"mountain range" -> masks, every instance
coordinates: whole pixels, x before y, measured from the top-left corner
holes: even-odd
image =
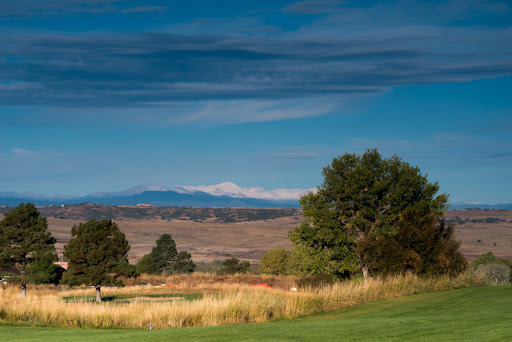
[[[98,192],[83,196],[49,196],[38,194],[28,193],[0,192],[0,206],[15,206],[21,203],[31,202],[38,206],[42,206],[66,204],[77,204],[87,202],[105,205],[136,205],[140,203],[150,203],[156,206],[181,206],[204,207],[243,207],[266,208],[293,208],[300,207],[298,200],[300,196],[315,189],[282,189],[266,190],[260,187],[242,187],[230,182],[208,186],[204,185],[198,186],[177,186],[169,187],[158,185],[139,185],[119,192]]]
[[[281,208],[300,208],[299,200],[300,196],[317,189],[280,189],[266,190],[260,187],[241,187],[231,182],[225,182],[217,185],[183,186],[139,185],[119,192],[98,192],[83,196],[68,196],[64,195],[50,196],[30,193],[0,192],[0,206],[15,206],[21,203],[31,202],[38,206],[42,206],[66,204],[95,203],[105,205],[136,205],[140,203],[150,203],[156,206],[220,207]],[[512,210],[512,203],[506,204],[484,204],[472,202],[453,203],[449,210],[462,210],[468,208]]]

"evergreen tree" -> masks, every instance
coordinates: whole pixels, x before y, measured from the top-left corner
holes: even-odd
[[[193,273],[196,268],[196,266],[194,262],[193,262],[191,258],[191,254],[186,252],[187,251],[183,251],[179,253],[178,254],[176,260],[171,266],[169,269],[172,273]]]
[[[92,220],[72,227],[72,236],[69,242],[65,247],[64,255],[69,260],[68,271],[64,274],[63,281],[70,285],[91,284],[96,286],[96,301],[101,303],[101,285],[119,283],[116,279],[116,267],[121,263],[128,263],[127,253],[130,248],[124,234],[120,230],[117,225],[110,220]]]
[[[162,272],[169,268],[176,260],[177,254],[178,254],[175,241],[172,238],[170,234],[163,234],[156,240],[156,246],[152,250],[150,254],[153,260],[158,268],[160,272]]]
[[[40,216],[34,204],[30,203],[25,204],[23,203],[6,213],[4,218],[0,223],[0,266],[9,266],[17,268],[21,273],[21,296],[25,299],[26,291],[27,272],[30,270],[30,264],[36,260],[51,259],[55,256],[55,249],[54,245],[56,241],[49,232],[46,218]],[[48,266],[44,272],[54,272],[55,268]],[[42,272],[41,267],[34,267]]]
[[[250,262],[246,261],[241,262],[239,259],[235,258],[232,258],[224,260],[222,264],[224,266],[216,273],[221,274],[234,274],[239,273],[246,274],[250,267]]]
[[[148,274],[159,274],[160,272],[159,268],[158,267],[154,261],[151,255],[152,254],[146,254],[138,261],[136,266],[137,270],[138,273],[143,274],[143,273]]]

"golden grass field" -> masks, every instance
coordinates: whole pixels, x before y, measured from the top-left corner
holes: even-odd
[[[281,247],[292,248],[286,232],[296,227],[302,218],[298,215],[271,220],[231,223],[198,222],[179,220],[166,221],[162,220],[117,220],[116,222],[125,234],[131,246],[129,253],[130,261],[134,263],[145,254],[150,252],[160,234],[169,233],[176,242],[179,250],[185,250],[191,253],[194,261],[199,262],[203,261],[210,262],[217,259],[221,260],[233,257],[249,261],[253,264],[258,263],[263,253],[270,248]],[[455,237],[462,241],[461,252],[470,260],[474,259],[483,253],[491,251],[497,256],[512,258],[512,211],[447,211],[445,219],[453,219],[457,216],[464,220],[492,218],[504,219],[508,222],[490,223],[476,223],[468,222],[455,226]],[[81,221],[53,218],[48,218],[49,229],[57,241],[56,247],[59,252],[63,252],[63,246],[69,241],[71,227]]]
[[[134,262],[139,259],[145,254],[150,252],[159,236],[165,233],[169,233],[177,243],[178,250],[185,250],[192,254],[193,261],[198,262],[204,261],[209,262],[218,259],[222,260],[233,257],[249,261],[251,264],[258,263],[263,253],[270,248],[279,247],[292,247],[287,236],[287,231],[294,228],[299,220],[292,218],[281,218],[274,220],[231,223],[200,223],[191,221],[175,220],[170,221],[158,220],[115,220],[125,234],[131,247],[129,254],[130,262]],[[48,218],[49,229],[57,241],[56,247],[58,252],[62,251],[64,246],[69,240],[72,226],[81,222],[74,220]]]
[[[286,277],[280,281],[282,288],[258,288],[249,286],[249,282],[254,279],[255,275],[240,275],[226,276],[221,279],[214,275],[200,274],[184,275],[158,280],[170,283],[178,283],[182,286],[178,289],[148,286],[129,286],[122,288],[102,288],[102,295],[133,294],[140,296],[157,293],[203,293],[203,298],[189,301],[172,301],[164,303],[155,301],[132,301],[123,304],[78,302],[66,303],[61,297],[68,296],[92,296],[95,288],[61,289],[54,286],[28,286],[26,300],[20,300],[19,287],[14,285],[0,290],[0,323],[23,325],[92,328],[146,328],[151,324],[155,329],[196,326],[210,326],[297,318],[308,315],[332,311],[378,300],[396,298],[411,294],[437,291],[481,285],[482,281],[474,276],[472,272],[466,272],[455,278],[445,276],[422,278],[412,274],[398,275],[382,279],[378,278],[370,279],[367,284],[360,281],[347,281],[315,289],[309,288],[293,292],[283,287],[293,278]],[[258,280],[262,282],[269,281],[268,277],[260,276]]]

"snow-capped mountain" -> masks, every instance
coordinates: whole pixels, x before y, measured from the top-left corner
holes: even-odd
[[[230,182],[226,182],[209,186],[204,185],[196,186],[178,186],[171,188],[175,192],[192,194],[195,192],[202,192],[217,196],[227,196],[235,198],[249,198],[273,200],[298,200],[303,195],[310,191],[314,191],[317,189],[282,189],[266,190],[260,187],[241,187],[234,183]]]
[[[241,187],[231,181],[215,185],[183,186],[139,185],[122,191],[112,192],[96,192],[83,197],[61,196],[48,196],[37,194],[19,194],[11,192],[0,193],[0,205],[10,206],[25,202],[32,202],[38,205],[61,204],[75,204],[85,202],[92,202],[111,205],[134,205],[141,202],[149,202],[161,206],[198,206],[211,207],[215,206],[224,207],[299,207],[298,200],[300,196],[316,189],[278,189],[266,190],[260,187]]]

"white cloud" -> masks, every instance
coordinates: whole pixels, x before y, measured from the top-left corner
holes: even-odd
[[[20,148],[15,148],[11,150],[11,153],[16,156],[23,157],[27,157],[36,156],[40,155],[40,153],[36,151],[32,150],[28,150]]]

